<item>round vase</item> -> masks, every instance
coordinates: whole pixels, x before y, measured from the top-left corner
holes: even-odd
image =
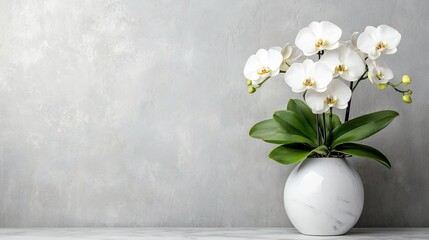
[[[287,180],[284,192],[284,202],[286,211],[289,218],[296,229],[303,234],[310,235],[341,235],[346,233],[355,225],[359,218],[363,209],[364,195],[363,185],[358,173],[354,169],[344,158],[308,158],[294,168]]]

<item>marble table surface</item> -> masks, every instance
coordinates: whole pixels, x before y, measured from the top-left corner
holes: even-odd
[[[386,239],[393,240],[402,239],[406,240],[417,239],[429,239],[429,228],[360,228],[354,229],[346,235],[340,236],[318,237],[301,235],[295,229],[281,228],[0,228],[0,239],[23,240],[38,240],[45,239],[49,240],[53,239],[66,240],[84,239],[95,240],[130,240],[139,239],[158,240],[162,239],[175,240],[245,240],[261,239],[266,240],[282,240],[321,239],[327,240],[334,239],[365,240],[378,239]]]

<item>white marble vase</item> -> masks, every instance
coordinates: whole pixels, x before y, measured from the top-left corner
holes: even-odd
[[[286,183],[284,193],[284,202],[286,211],[289,218],[297,230],[303,234],[310,235],[341,235],[347,233],[357,222],[362,212],[364,200],[364,192],[362,183],[358,174],[345,158],[308,158],[297,165],[289,176]]]

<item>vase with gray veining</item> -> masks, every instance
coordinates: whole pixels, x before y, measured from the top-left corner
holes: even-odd
[[[341,235],[347,233],[357,222],[362,212],[364,200],[364,192],[362,183],[358,173],[354,169],[344,158],[308,158],[296,166],[288,178],[285,186],[284,197],[285,208],[288,216],[295,228],[300,232],[307,235]]]

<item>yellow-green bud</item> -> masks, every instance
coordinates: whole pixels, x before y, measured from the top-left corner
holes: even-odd
[[[408,75],[403,75],[402,80],[402,84],[407,85],[411,83],[411,77]]]
[[[386,84],[378,84],[377,87],[379,90],[385,89],[388,85]]]
[[[247,80],[247,86],[251,86],[252,85],[252,81],[251,80]]]
[[[404,102],[410,104],[408,103],[412,103],[412,98],[408,95],[404,95],[403,94],[402,99]]]
[[[408,89],[406,93],[409,95],[412,95],[413,91],[412,93],[412,90]]]
[[[248,89],[248,93],[252,94],[253,93],[257,90],[253,87],[249,87]]]

